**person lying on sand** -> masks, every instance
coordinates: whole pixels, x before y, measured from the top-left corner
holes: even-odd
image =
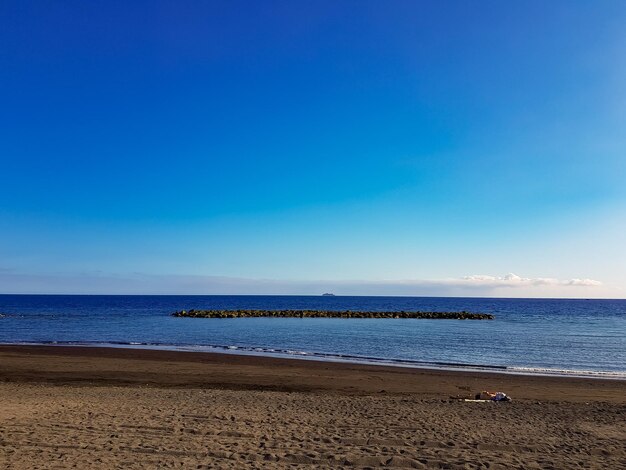
[[[483,400],[502,401],[509,401],[512,399],[503,392],[495,392],[483,391],[480,393],[475,395],[475,399]]]
[[[483,391],[475,395],[462,395],[450,396],[451,399],[466,401],[477,402],[481,402],[494,401],[498,402],[503,401],[511,401],[511,398],[503,392],[495,392]]]

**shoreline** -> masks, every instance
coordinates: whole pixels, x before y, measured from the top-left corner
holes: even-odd
[[[471,395],[481,391],[500,389],[516,399],[568,400],[579,401],[598,400],[626,404],[626,380],[614,379],[512,374],[499,371],[452,370],[365,364],[359,363],[214,352],[201,352],[119,347],[33,345],[2,345],[0,347],[0,381],[21,383],[38,382],[57,384],[126,385],[146,385],[158,387],[215,388],[362,394],[380,393],[428,395],[446,399],[459,394]]]
[[[78,342],[51,342],[33,343],[29,342],[11,343],[0,343],[0,347],[25,346],[61,348],[65,347],[78,348],[103,348],[156,351],[167,351],[184,353],[215,354],[308,361],[331,363],[412,369],[432,371],[444,371],[493,374],[536,377],[572,378],[626,381],[626,372],[616,371],[593,371],[554,369],[535,367],[480,364],[435,362],[398,359],[389,359],[349,355],[317,353],[280,349],[237,346],[207,345],[178,345],[143,343],[86,343]]]

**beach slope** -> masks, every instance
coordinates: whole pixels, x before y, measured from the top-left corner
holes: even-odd
[[[376,467],[399,468],[508,468],[626,468],[626,382],[620,381],[423,370],[230,355],[122,349],[27,346],[0,346],[0,468],[259,468]],[[509,403],[475,403],[452,400],[451,396],[472,394],[483,389],[504,390],[515,399]]]

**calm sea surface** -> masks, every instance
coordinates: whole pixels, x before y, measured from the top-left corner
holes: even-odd
[[[491,369],[533,373],[564,374],[626,378],[626,300],[572,300],[396,297],[248,296],[90,296],[0,295],[0,343],[43,343],[124,346],[288,356],[330,360],[346,360],[414,366]],[[496,320],[485,321],[383,319],[299,319],[277,318],[211,319],[175,318],[169,315],[176,310],[191,309],[282,309],[466,311],[496,314]]]

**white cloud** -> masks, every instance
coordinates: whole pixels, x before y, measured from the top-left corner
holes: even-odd
[[[544,277],[528,278],[511,273],[503,276],[483,275],[472,275],[459,278],[432,280],[297,280],[251,279],[215,276],[155,275],[137,273],[118,275],[102,273],[52,274],[30,274],[6,271],[0,271],[0,293],[69,293],[92,294],[216,294],[239,295],[244,294],[275,295],[318,295],[324,292],[332,292],[338,295],[462,296],[553,297],[623,297],[623,292],[603,285],[599,280],[573,278],[566,280]]]
[[[577,278],[566,281],[566,285],[577,286],[600,286],[603,284],[599,281],[598,281],[590,279],[575,279]]]
[[[531,278],[521,277],[513,273],[510,273],[504,276],[499,277],[488,275],[476,275],[466,276],[458,280],[449,280],[452,284],[456,283],[486,287],[518,287],[541,286],[566,286],[589,287],[594,287],[603,285],[600,281],[589,279],[577,279],[561,280],[554,278],[543,277]]]

